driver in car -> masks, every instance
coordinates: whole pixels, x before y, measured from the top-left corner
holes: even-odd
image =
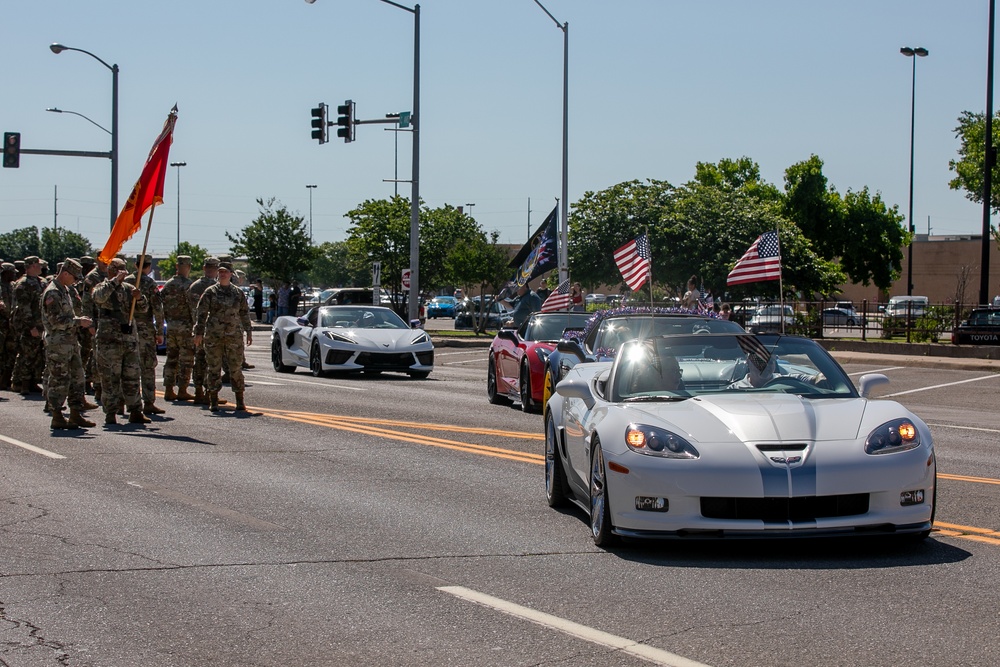
[[[747,373],[744,377],[729,384],[728,389],[760,388],[779,378],[788,378],[812,385],[818,385],[826,380],[823,373],[812,375],[800,373],[780,373],[777,364],[778,359],[777,355],[773,354],[768,357],[767,363],[762,370],[753,362],[749,354],[746,360]]]

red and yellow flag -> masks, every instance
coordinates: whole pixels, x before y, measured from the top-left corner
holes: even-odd
[[[99,256],[100,260],[106,263],[110,262],[126,243],[141,227],[141,218],[150,208],[163,203],[164,182],[169,160],[168,156],[174,127],[177,117],[177,105],[171,110],[160,134],[154,143],[140,176],[133,188],[129,197],[117,218],[108,240]]]

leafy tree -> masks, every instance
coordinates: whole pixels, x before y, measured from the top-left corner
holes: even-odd
[[[309,238],[308,230],[303,217],[292,215],[284,205],[279,205],[274,197],[267,200],[257,199],[260,215],[236,236],[225,233],[231,244],[232,255],[246,255],[251,270],[273,281],[286,281],[305,273],[312,265],[314,251]]]
[[[748,157],[744,156],[735,160],[723,158],[718,164],[697,162],[694,181],[702,185],[727,190],[740,190],[759,199],[770,201],[778,201],[782,199],[782,194],[775,186],[762,180],[759,165]]]
[[[38,228],[33,226],[14,230],[4,234],[0,234],[0,258],[11,262],[30,256],[41,256],[41,246]]]
[[[482,236],[482,231],[478,223],[470,216],[447,203],[443,208],[422,210],[420,230],[420,283],[422,288],[430,288],[457,282],[449,269],[448,257],[454,248],[474,241],[478,236]]]
[[[965,190],[967,199],[982,205],[983,199],[985,156],[985,113],[974,113],[964,110],[959,117],[955,133],[960,142],[958,151],[959,159],[949,161],[949,170],[956,172],[956,177],[948,183],[953,190]],[[990,195],[990,208],[995,213],[1000,211],[1000,164],[994,164],[992,168],[992,191]],[[992,146],[1000,145],[1000,110],[994,117]]]
[[[186,255],[191,257],[192,263],[192,269],[191,276],[193,280],[201,276],[204,260],[208,255],[208,250],[199,245],[190,243],[186,241],[182,241],[179,245],[178,249],[173,252],[166,258],[160,261],[158,265],[161,277],[168,279],[174,275],[176,271],[176,259],[178,255]]]
[[[410,202],[399,195],[387,200],[368,200],[346,214],[351,223],[346,244],[353,262],[369,265],[376,260],[381,262],[382,286],[394,293],[401,293],[402,270],[409,268]]]
[[[841,199],[834,188],[828,186],[827,179],[822,171],[823,163],[819,156],[813,155],[808,159],[794,164],[785,170],[785,185],[784,212],[787,217],[795,222],[806,237],[812,240],[817,252],[826,259],[834,258],[842,253],[848,231],[842,223]]]
[[[492,231],[488,239],[485,233],[479,232],[463,243],[453,246],[447,258],[448,270],[456,283],[462,286],[466,294],[471,294],[473,286],[478,286],[480,295],[480,311],[477,315],[474,328],[477,334],[485,332],[487,307],[495,300],[511,277],[512,273],[509,265],[510,257],[506,249],[498,241],[500,232]]]
[[[308,274],[309,284],[321,286],[367,286],[371,284],[371,267],[368,263],[355,261],[352,257],[347,242],[325,242],[318,246],[314,263]]]

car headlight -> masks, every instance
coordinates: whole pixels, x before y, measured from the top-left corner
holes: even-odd
[[[547,359],[551,352],[551,350],[539,347],[534,348],[534,352],[539,361],[544,365],[546,363]]]
[[[322,332],[325,336],[335,341],[351,344],[357,344],[357,342],[351,338],[348,337],[329,330]]]
[[[918,432],[912,420],[904,418],[894,420],[881,425],[870,433],[865,442],[865,453],[872,455],[894,453],[914,449],[920,445],[920,440]]]
[[[647,455],[683,459],[696,459],[700,457],[696,449],[684,438],[665,429],[651,426],[633,423],[628,426],[625,433],[625,441],[630,450]]]
[[[425,332],[421,332],[411,340],[411,344],[415,344],[427,342],[430,340]]]

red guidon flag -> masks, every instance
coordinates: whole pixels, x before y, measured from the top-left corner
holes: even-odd
[[[134,186],[128,199],[117,218],[108,240],[98,258],[105,263],[110,262],[126,243],[141,227],[141,217],[152,207],[163,203],[163,194],[165,177],[169,161],[169,151],[172,140],[172,135],[177,116],[177,105],[170,112],[161,132],[153,145],[138,181]]]

